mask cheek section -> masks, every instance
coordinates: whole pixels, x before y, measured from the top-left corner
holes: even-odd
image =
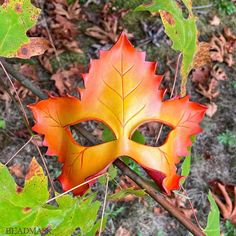
[[[101,144],[112,141],[117,139],[116,138],[114,132],[111,130],[109,126],[100,121],[94,120],[88,120],[72,125],[69,126],[69,130],[72,136],[74,142],[80,145],[80,146],[89,147],[95,146]],[[88,133],[92,140],[88,140],[86,137]],[[85,128],[82,131],[81,127]]]
[[[162,158],[165,158],[163,153],[161,149],[162,149],[163,144],[164,146],[168,141],[168,137],[170,133],[173,129],[171,126],[161,122],[153,121],[149,121],[140,125],[133,131],[130,139],[135,142],[146,146],[146,156],[147,154],[148,156],[147,160],[145,160],[143,164],[139,163],[145,171],[155,182],[159,189],[163,191],[168,193],[164,187],[163,182],[166,177],[166,174],[161,169],[161,165],[160,167],[157,163],[158,162],[161,163]],[[156,164],[146,166],[145,165],[150,157],[151,158],[156,159],[157,162],[156,161],[152,162]],[[145,149],[145,147],[142,147],[142,150]]]

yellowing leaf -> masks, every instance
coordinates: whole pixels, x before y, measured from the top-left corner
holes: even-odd
[[[188,11],[188,17],[184,18],[182,10],[175,0],[153,0],[151,4],[141,5],[134,10],[139,11],[144,11],[146,10],[152,12],[160,12],[161,17],[167,34],[173,42],[172,48],[179,51],[183,54],[183,60],[181,68],[182,81],[181,86],[181,94],[182,96],[186,95],[186,88],[187,78],[188,74],[192,68],[193,59],[197,51],[197,35],[196,20],[193,14],[192,9],[192,4],[191,0],[183,0],[183,2]]]
[[[40,9],[37,8],[32,5],[30,0],[6,0],[0,7],[0,56],[5,57],[17,57],[26,59],[36,55],[42,54],[47,49],[48,45],[47,39],[39,38],[27,38],[26,32],[36,24],[38,17],[40,13]]]
[[[191,145],[190,135],[191,136],[201,131],[199,123],[203,117],[205,110],[204,106],[190,101],[188,96],[181,98],[177,97],[164,101],[164,90],[159,89],[162,77],[155,74],[157,63],[145,61],[145,53],[136,50],[123,33],[116,44],[108,51],[100,51],[100,59],[91,61],[89,73],[83,75],[85,89],[80,89],[81,100],[73,96],[61,97],[53,97],[39,102],[30,106],[36,122],[33,130],[45,136],[44,145],[48,146],[47,155],[57,155],[60,162],[64,163],[60,180],[65,191],[106,170],[109,165],[120,156],[128,156],[142,166],[168,194],[171,190],[178,189],[181,177],[176,172],[176,164],[180,161],[179,157],[186,156],[188,152],[187,147]],[[97,120],[102,122],[111,129],[115,136],[115,140],[105,143],[90,147],[81,146],[73,138],[69,126],[91,119]],[[173,127],[166,141],[161,147],[149,147],[131,140],[133,134],[138,126],[149,121],[157,121]],[[75,194],[81,194],[88,188],[88,184],[74,191]]]
[[[41,167],[34,158],[30,164],[28,172],[31,175],[26,179],[24,189],[16,185],[6,166],[5,166],[0,163],[0,235],[41,235],[45,232],[50,232],[46,235],[70,235],[79,227],[82,235],[95,235],[100,225],[101,224],[96,224],[98,211],[100,207],[100,202],[94,200],[95,195],[93,194],[89,196],[86,195],[81,198],[74,198],[69,195],[62,196],[56,199],[58,206],[46,204],[49,197],[47,176],[46,178]],[[21,231],[26,229],[25,233]]]

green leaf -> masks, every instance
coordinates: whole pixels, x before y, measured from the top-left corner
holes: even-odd
[[[111,180],[115,179],[116,175],[117,177],[118,172],[117,168],[113,165],[111,165],[108,170],[109,178],[109,180]],[[99,178],[99,182],[103,185],[107,184],[106,183],[106,176],[103,176]]]
[[[187,177],[189,175],[191,166],[191,152],[192,148],[190,146],[188,149],[188,154],[189,152],[188,156],[185,157],[184,162],[183,162],[181,167],[182,171],[181,172],[181,176],[183,176]],[[192,136],[191,139],[192,143],[194,143],[196,139],[196,136]],[[185,177],[183,180],[182,178],[181,184],[183,185],[186,179]]]
[[[105,142],[109,142],[115,140],[115,136],[114,135],[110,129],[108,127],[104,126],[103,129],[104,127],[102,135],[102,140]]]
[[[144,136],[142,135],[140,131],[136,130],[132,136],[132,138],[131,139],[136,142],[144,145],[146,141]]]
[[[31,163],[37,166],[37,171],[25,181],[25,185],[23,189],[19,188],[15,183],[6,166],[0,164],[0,235],[7,235],[7,229],[12,228],[19,230],[25,228],[33,230],[37,228],[39,230],[34,235],[41,235],[40,230],[48,229],[52,235],[70,235],[79,227],[83,236],[92,231],[97,220],[97,216],[101,203],[97,201],[94,201],[95,195],[86,196],[79,198],[74,198],[69,195],[65,195],[58,198],[56,200],[58,207],[51,205],[45,203],[49,198],[47,177],[44,174],[42,169],[38,164],[34,158]],[[33,173],[33,168],[29,170]]]
[[[183,56],[183,60],[181,68],[182,81],[181,84],[181,94],[185,96],[186,90],[187,77],[192,67],[194,57],[197,51],[197,33],[196,20],[191,9],[192,4],[191,0],[183,0],[183,2],[188,11],[188,16],[186,19],[184,16],[180,6],[178,5],[176,1],[172,0],[153,0],[152,4],[141,5],[134,10],[137,11],[141,11],[160,12],[161,18],[165,28],[166,33],[173,42],[172,47],[173,49],[181,52]]]
[[[208,216],[207,225],[204,231],[205,232],[207,236],[220,236],[220,213],[217,205],[210,191],[209,191],[208,195],[208,199],[210,203],[211,207],[211,208],[210,212]]]
[[[40,13],[40,9],[37,8],[32,5],[30,0],[11,0],[6,2],[0,6],[0,56],[5,57],[18,57],[26,59],[32,56],[42,54],[46,50],[48,45],[47,40],[40,38],[27,38],[26,32],[36,24],[38,17]]]
[[[132,194],[138,197],[142,197],[146,195],[146,193],[144,189],[140,190],[135,190],[132,186],[131,188],[123,189],[117,193],[113,194],[109,196],[108,195],[108,200],[112,201],[117,200],[123,199],[126,195],[131,194]]]
[[[6,124],[5,120],[0,119],[0,129],[5,129],[6,125]]]

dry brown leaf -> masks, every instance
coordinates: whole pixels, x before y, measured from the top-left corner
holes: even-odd
[[[219,208],[221,213],[224,218],[225,219],[229,220],[232,224],[236,225],[236,186],[222,183],[221,181],[212,181],[209,183],[211,187],[213,192],[212,194]]]
[[[199,83],[203,85],[204,85],[208,84],[210,77],[210,69],[207,65],[203,66],[199,68],[193,70],[192,75],[192,81],[195,83]]]
[[[215,35],[214,34],[210,41],[211,49],[211,57],[213,61],[223,62],[227,63],[227,65],[231,67],[234,63],[233,57],[233,53],[236,47],[236,37],[229,28],[225,28],[223,33],[217,36]]]
[[[210,53],[211,45],[208,43],[204,42],[200,42],[198,46],[198,49],[196,54],[194,58],[193,64],[193,68],[195,68],[195,69],[211,63],[211,57]]]
[[[198,84],[198,88],[195,90],[199,93],[202,94],[202,95],[210,100],[212,100],[212,99],[217,97],[219,95],[218,86],[218,81],[215,79],[211,79],[211,80],[208,86],[206,87],[201,84]]]
[[[59,69],[50,79],[55,81],[55,85],[58,90],[60,95],[62,96],[69,93],[69,94],[76,90],[78,83],[80,74],[82,73],[84,68],[80,65],[76,64],[72,64],[69,68],[68,70],[63,70]]]
[[[20,66],[19,72],[25,76],[33,80],[33,81],[37,81],[38,79],[37,71],[36,70],[35,66],[30,64],[24,64]]]
[[[217,38],[214,34],[210,42],[211,48],[211,59],[214,61],[223,62],[224,60],[224,55],[225,51],[224,50],[224,46],[226,42],[226,41],[222,34],[218,37]]]
[[[46,22],[42,21],[43,23],[36,26],[30,30],[29,35],[32,36],[43,37],[53,42],[54,43],[50,47],[45,54],[39,57],[40,62],[44,67],[47,70],[51,73],[53,73],[52,67],[50,61],[53,57],[57,57],[62,53],[67,50],[78,53],[82,52],[79,46],[79,42],[77,38],[78,34],[78,28],[76,24],[75,20],[79,20],[81,18],[79,1],[78,0],[73,3],[69,5],[66,0],[49,0],[44,6],[44,10],[46,18]],[[55,48],[57,52],[55,56],[55,54]],[[47,27],[45,26],[47,23]]]
[[[217,105],[215,103],[211,102],[211,103],[205,105],[208,107],[208,108],[206,112],[206,115],[210,117],[210,118],[213,117],[214,113],[215,114],[217,110]]]
[[[121,10],[114,12],[111,13],[110,11],[112,7],[112,4],[113,3],[109,2],[105,4],[103,9],[100,15],[96,17],[88,15],[94,25],[86,30],[85,34],[89,36],[97,39],[103,44],[112,43],[116,42],[119,36],[121,29],[121,28],[118,23],[119,23],[119,18],[123,16],[128,11]],[[128,37],[132,36],[133,35],[128,34],[125,29],[122,31],[126,33]]]
[[[9,167],[10,173],[15,175],[16,177],[20,178],[24,178],[24,175],[22,171],[22,166],[20,164],[17,163],[13,164],[13,165]]]
[[[217,65],[215,65],[211,71],[211,76],[217,80],[227,80],[227,77],[225,71],[222,69],[224,68],[222,68]]]

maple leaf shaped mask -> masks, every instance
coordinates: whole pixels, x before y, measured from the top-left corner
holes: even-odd
[[[205,107],[199,104],[190,101],[188,96],[181,98],[177,97],[163,102],[164,90],[159,89],[162,77],[155,74],[157,63],[145,61],[145,52],[137,51],[131,44],[124,33],[122,34],[116,44],[109,51],[101,51],[99,59],[91,61],[89,73],[83,75],[85,89],[80,89],[81,100],[73,96],[59,97],[52,97],[29,106],[33,112],[36,123],[33,130],[45,136],[43,145],[48,146],[47,154],[58,156],[59,161],[64,163],[60,179],[64,192],[80,184],[105,170],[115,160],[121,156],[128,156],[142,166],[157,183],[168,193],[172,190],[179,188],[180,175],[176,174],[176,164],[180,162],[180,157],[188,155],[187,147],[191,145],[190,137],[201,131],[199,124],[204,115]],[[97,120],[106,124],[114,133],[116,140],[90,147],[81,146],[73,138],[69,127],[87,120]],[[149,121],[157,121],[172,127],[166,142],[161,147],[154,147],[142,145],[131,140],[132,133],[142,124]],[[74,191],[74,194],[83,194],[89,186],[85,185]]]

